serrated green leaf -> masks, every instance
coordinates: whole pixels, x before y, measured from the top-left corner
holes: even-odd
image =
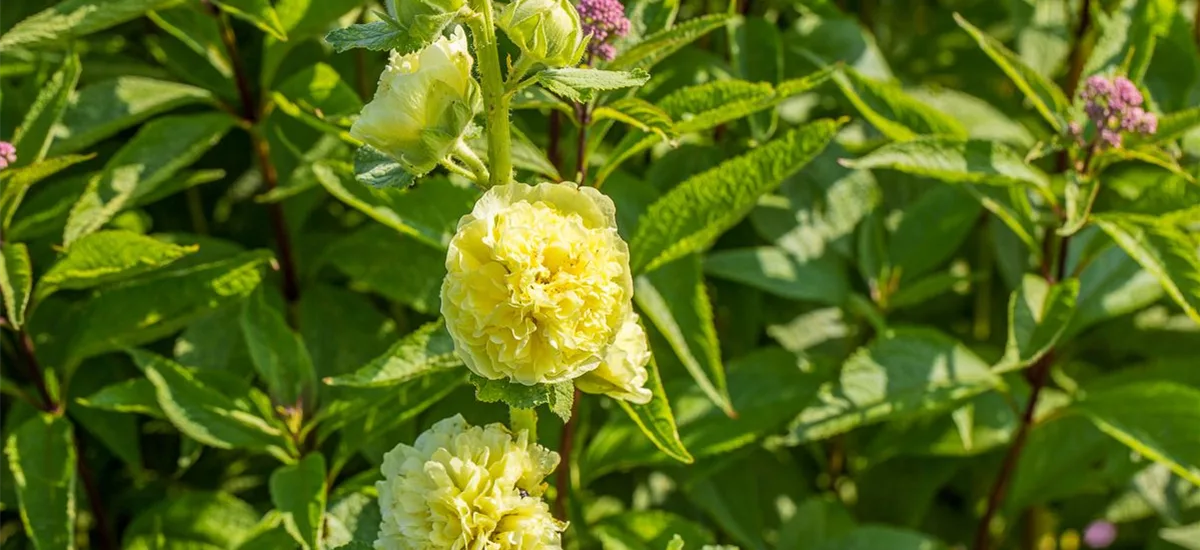
[[[222,11],[249,22],[279,40],[287,40],[287,36],[279,17],[269,0],[212,0]]]
[[[1057,133],[1065,133],[1070,102],[1061,89],[1047,78],[1027,66],[1014,54],[999,42],[968,22],[961,16],[956,13],[954,17],[957,23],[971,35],[981,48],[1001,69],[1023,93],[1035,108]]]
[[[262,268],[273,256],[268,252],[259,251],[245,253],[228,259],[159,274],[101,291],[83,305],[77,315],[81,323],[71,342],[70,357],[74,362],[105,352],[119,350],[153,341],[178,331],[191,322],[223,306],[240,300],[251,293],[263,280]]]
[[[246,400],[262,402],[266,399],[257,389],[247,388],[245,396],[239,400],[226,393],[227,388],[212,387],[196,376],[197,372],[177,364],[163,357],[141,350],[133,350],[129,353],[155,388],[158,403],[165,417],[184,434],[208,446],[225,449],[237,448],[265,452],[285,460],[294,454],[295,448],[282,429],[261,416],[261,410],[248,404]]]
[[[83,87],[69,105],[54,133],[54,140],[50,148],[50,155],[60,155],[79,151],[121,131],[163,113],[188,105],[216,102],[211,91],[184,84],[131,75],[119,77]]]
[[[843,365],[837,380],[822,387],[817,402],[808,407],[793,422],[789,443],[796,444],[823,439],[874,423],[935,411],[943,411],[955,403],[1002,385],[1001,379],[990,371],[989,366],[960,343],[935,330],[911,328],[893,330],[857,352]]]
[[[639,222],[637,232],[630,244],[631,264],[635,273],[650,271],[673,260],[708,248],[720,234],[734,225],[753,209],[760,196],[778,186],[785,178],[801,168],[827,145],[841,126],[841,122],[826,119],[817,121],[796,129],[746,154],[686,180],[653,203]]]
[[[440,320],[425,325],[401,339],[384,354],[351,374],[325,379],[324,383],[335,386],[363,387],[363,388],[389,386],[409,381],[437,370],[459,367],[462,363],[455,352],[453,340],[445,328],[444,321]]]
[[[1006,353],[994,369],[998,372],[1027,367],[1049,352],[1066,330],[1074,315],[1080,290],[1079,280],[1071,279],[1052,285],[1039,276],[1027,274],[1019,287],[1013,294],[1009,306],[1009,326]]]
[[[897,84],[872,80],[847,67],[835,72],[832,77],[845,96],[863,116],[884,135],[895,141],[904,141],[914,139],[919,136],[945,136],[951,138],[966,138],[966,132],[955,119],[910,96]]]
[[[139,17],[149,11],[178,5],[184,0],[65,0],[18,23],[0,38],[0,49],[21,48],[32,48],[56,43],[61,44]]]
[[[1112,213],[1093,216],[1094,222],[1147,271],[1156,277],[1167,292],[1193,320],[1200,323],[1200,240],[1180,227],[1151,216]]]
[[[24,166],[42,161],[46,156],[53,138],[52,129],[62,118],[79,79],[82,69],[78,55],[72,52],[66,58],[62,66],[40,90],[33,104],[26,112],[23,120],[13,137],[12,144],[17,150],[18,156],[14,167]]]
[[[1083,398],[1071,406],[1072,410],[1084,413],[1093,420],[1099,429],[1144,456],[1168,466],[1178,475],[1196,485],[1200,485],[1200,432],[1193,428],[1200,423],[1200,390],[1174,382],[1157,380],[1147,380],[1087,391]]]
[[[666,455],[682,463],[690,464],[695,461],[681,440],[671,406],[662,384],[656,361],[652,357],[647,367],[648,377],[644,387],[650,390],[653,396],[650,402],[644,405],[635,404],[622,400],[617,400],[618,404],[651,442]]]
[[[300,335],[290,329],[282,313],[268,305],[261,288],[244,302],[240,322],[245,340],[253,365],[268,389],[268,393],[274,402],[292,406],[309,406],[313,403],[316,377],[312,361]]]
[[[458,16],[456,12],[416,15],[412,25],[406,28],[396,21],[389,18],[369,23],[352,25],[348,27],[331,31],[325,36],[325,40],[339,53],[356,48],[362,48],[374,51],[394,50],[402,55],[417,51],[435,40]]]
[[[731,407],[714,319],[712,307],[702,275],[701,260],[697,254],[673,261],[650,273],[636,278],[634,297],[637,306],[664,336],[672,349],[696,382],[715,403],[733,417],[735,413]]]
[[[639,68],[628,71],[615,71],[567,67],[569,68],[551,68],[540,71],[535,76],[538,83],[555,94],[576,102],[589,101],[594,97],[596,91],[613,90],[640,86],[649,80],[649,74]]]
[[[836,305],[842,305],[848,297],[849,291],[844,265],[831,254],[803,261],[780,248],[767,246],[753,248],[722,250],[707,254],[704,267],[706,273],[712,276],[741,283],[785,298]]]
[[[33,280],[32,268],[27,247],[22,243],[4,243],[0,248],[0,293],[2,293],[5,315],[14,328],[20,329],[24,325],[25,319],[25,311],[29,303]]]
[[[1015,151],[997,142],[934,137],[889,144],[875,150],[861,158],[843,160],[843,165],[860,169],[888,169],[956,184],[980,184],[1002,186],[1024,186],[1048,192],[1051,178],[1039,169],[1026,163]]]
[[[661,139],[668,140],[673,139],[676,135],[672,119],[665,111],[646,101],[635,97],[629,97],[620,99],[595,108],[592,113],[593,121],[608,119],[619,121],[645,132],[657,134]]]
[[[1138,134],[1128,136],[1128,143],[1131,147],[1143,144],[1160,144],[1178,139],[1191,131],[1195,128],[1200,127],[1200,106],[1197,106],[1166,114],[1158,117],[1158,124],[1156,133],[1146,136]]]
[[[1124,72],[1133,82],[1141,82],[1152,59],[1158,38],[1167,34],[1176,10],[1175,3],[1169,0],[1124,0],[1112,10],[1097,10],[1095,14],[1098,37],[1083,68],[1083,77],[1104,73]]]
[[[419,176],[408,172],[399,162],[378,150],[368,145],[364,145],[357,150],[354,160],[355,179],[360,183],[377,189],[394,188],[408,188],[415,184]]]
[[[608,64],[609,68],[618,70],[637,68],[648,69],[663,59],[704,35],[723,26],[738,16],[723,14],[714,14],[699,17],[650,35],[636,45],[622,50],[620,54]]]
[[[99,229],[121,210],[152,194],[180,170],[190,165],[221,139],[234,126],[234,120],[224,112],[203,114],[162,117],[147,124],[109,160],[103,172],[90,180],[86,192],[72,208],[63,236],[64,246],[68,247],[76,240]]]
[[[19,502],[20,516],[26,532],[38,550],[70,550],[74,548],[75,514],[76,457],[71,424],[65,417],[39,414],[15,430],[8,438],[5,450]]]
[[[721,80],[680,89],[673,92],[658,102],[658,106],[676,122],[676,129],[680,134],[706,130],[758,111],[772,105],[775,97],[774,88],[768,83],[754,83],[738,80]]]
[[[85,398],[81,398],[77,400],[80,405],[91,408],[115,412],[141,414],[157,418],[165,418],[164,413],[158,403],[155,387],[147,378],[137,378],[109,385]]]
[[[490,380],[471,373],[469,380],[476,390],[475,395],[477,400],[487,403],[501,402],[514,409],[535,409],[541,405],[546,405],[565,422],[570,420],[575,392],[574,385],[570,381],[553,384],[537,384],[530,386],[502,379]]]
[[[271,474],[269,484],[272,503],[283,515],[284,524],[287,530],[305,550],[320,550],[324,531],[324,517],[327,491],[325,459],[320,453],[312,453],[296,464],[281,466]]]
[[[468,184],[461,184],[445,178],[433,177],[425,179],[421,184],[411,189],[392,188],[376,189],[355,183],[349,166],[318,163],[312,167],[319,182],[334,196],[379,222],[437,248],[444,249],[453,235],[459,218],[471,210],[480,192]]]
[[[198,250],[198,246],[181,246],[124,230],[109,230],[90,234],[82,238],[42,276],[38,283],[39,301],[58,289],[83,289],[127,279],[162,267]]]

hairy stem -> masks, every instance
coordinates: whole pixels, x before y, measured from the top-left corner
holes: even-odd
[[[486,165],[464,141],[460,139],[456,145],[454,151],[455,156],[464,162],[474,175],[474,178],[479,185],[486,185],[490,177],[489,171]]]
[[[471,7],[479,15],[468,20],[472,32],[480,77],[480,82],[486,114],[486,126],[489,160],[491,168],[487,187],[509,183],[512,179],[511,139],[509,115],[509,98],[506,92],[502,74],[493,19],[492,5],[490,0],[470,0]]]

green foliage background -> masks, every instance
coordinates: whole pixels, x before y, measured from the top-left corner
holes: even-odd
[[[629,71],[619,85],[548,70],[514,99],[514,160],[520,181],[572,179],[582,155],[588,181],[613,198],[637,275],[635,300],[652,337],[655,401],[640,407],[589,396],[576,400],[571,431],[558,416],[542,414],[539,440],[567,456],[567,475],[551,481],[571,522],[566,547],[652,550],[727,545],[748,549],[1078,548],[1080,533],[1095,520],[1117,524],[1115,548],[1200,549],[1200,35],[1196,2],[1164,0],[740,0],[632,0],[625,5],[634,27],[606,69]],[[506,388],[472,387],[437,316],[445,246],[479,193],[466,178],[438,171],[415,184],[386,169],[357,175],[350,127],[387,60],[384,52],[330,46],[326,32],[378,19],[364,0],[20,0],[0,4],[0,136],[16,144],[20,160],[1,172],[4,458],[0,481],[0,548],[192,549],[370,548],[380,519],[373,487],[382,453],[457,412],[475,424],[507,421]],[[1068,121],[1083,119],[1077,83],[1090,74],[1124,74],[1141,87],[1160,130],[1098,155],[1093,169],[1075,170],[1079,149],[1065,138]],[[522,397],[570,415],[570,389],[545,388]],[[340,39],[380,49],[415,37],[350,35]]]

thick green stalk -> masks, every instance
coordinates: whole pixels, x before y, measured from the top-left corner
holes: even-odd
[[[537,414],[535,409],[528,409],[510,408],[510,418],[511,428],[513,432],[527,431],[529,434],[529,442],[534,443],[537,439]]]
[[[491,0],[471,0],[471,6],[478,16],[469,20],[474,42],[486,117],[486,128],[490,169],[490,177],[486,187],[509,183],[512,179],[511,139],[509,115],[509,99],[506,94],[497,45]]]

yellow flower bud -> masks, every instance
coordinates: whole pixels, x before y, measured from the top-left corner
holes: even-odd
[[[576,387],[583,392],[608,395],[610,397],[639,404],[647,404],[652,398],[652,392],[644,387],[648,379],[647,365],[651,357],[646,334],[639,322],[637,314],[631,314],[619,331],[600,366],[576,379]]]
[[[570,67],[578,64],[589,40],[583,33],[578,12],[570,0],[514,0],[507,5],[498,17],[497,24],[521,50],[523,54],[550,67]]]
[[[378,537],[374,545],[377,550],[530,550],[534,549],[561,550],[561,534],[567,524],[554,519],[542,498],[546,485],[543,481],[559,464],[558,454],[530,442],[526,432],[513,433],[500,424],[471,428],[460,414],[440,421],[417,438],[412,446],[400,444],[385,455],[382,466],[383,480],[376,483],[382,520]]]
[[[522,384],[557,383],[578,378],[600,365],[632,310],[632,282],[627,245],[617,233],[614,203],[599,191],[571,183],[530,186],[518,183],[492,187],[476,204],[472,212],[461,219],[449,246],[442,292],[441,310],[460,357],[472,372],[487,379],[508,379]]]
[[[419,51],[402,57],[393,52],[389,65],[381,76],[375,96],[363,109],[359,118],[353,125],[350,132],[352,136],[396,159],[411,173],[419,175],[428,172],[450,153],[469,125],[479,102],[478,84],[471,77],[472,58],[469,54],[466,37],[461,28],[456,28],[450,38],[443,37]]]

